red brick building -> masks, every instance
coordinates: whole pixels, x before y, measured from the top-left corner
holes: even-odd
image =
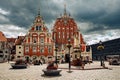
[[[52,32],[52,37],[55,42],[59,47],[60,48],[62,48],[62,44],[63,46],[67,44],[68,44],[68,38],[72,39],[71,40],[70,44],[71,43],[74,47],[74,36],[77,36],[79,38],[80,42],[80,44],[85,44],[84,40],[83,39],[82,34],[81,34],[77,25],[75,21],[71,16],[66,13],[66,11],[65,9],[64,15],[59,18],[58,17],[54,25]]]
[[[43,20],[39,12],[35,19],[33,23],[33,24],[28,32],[25,37],[24,42],[22,45],[23,45],[24,49],[24,55],[28,61],[28,59],[34,60],[37,59],[44,59],[42,58],[47,59],[53,57],[54,49],[54,45],[51,34],[50,34],[48,29],[45,25]]]
[[[78,27],[76,22],[75,21],[71,16],[69,16],[71,15],[66,13],[66,9],[64,9],[64,13],[61,17],[57,18],[53,27],[52,32],[52,37],[55,42],[55,43],[58,47],[59,52],[60,56],[62,53],[62,56],[65,56],[65,54],[68,54],[68,48],[67,50],[66,46],[68,43],[68,39],[72,40],[70,42],[70,44],[72,44],[71,52],[72,54],[77,46],[81,51],[81,54],[86,54],[86,44],[80,31]],[[89,53],[91,54],[86,56],[89,56],[91,58],[92,58],[91,53]],[[79,57],[81,56],[76,56]]]

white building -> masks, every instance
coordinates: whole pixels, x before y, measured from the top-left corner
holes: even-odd
[[[16,52],[15,59],[22,58],[24,58],[24,49],[22,43],[24,39],[24,36],[18,36],[18,37],[15,42],[16,48]]]

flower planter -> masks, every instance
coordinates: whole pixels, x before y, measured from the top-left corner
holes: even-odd
[[[58,69],[54,70],[44,69],[42,70],[46,76],[57,76],[61,74],[59,73],[63,70]]]

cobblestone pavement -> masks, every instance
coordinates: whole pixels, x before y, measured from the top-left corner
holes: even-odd
[[[110,69],[102,69],[101,68],[99,65],[100,65],[100,62],[94,62],[90,64],[86,64],[85,66],[85,70],[73,70],[73,68],[77,68],[76,69],[80,67],[72,67],[72,73],[68,73],[67,71],[69,70],[67,69],[66,68],[68,68],[68,64],[59,64],[60,69],[61,68],[64,68],[66,69],[62,69],[61,75],[56,77],[52,77],[44,76],[42,70],[42,69],[46,68],[47,65],[46,64],[38,66],[31,65],[26,69],[11,69],[10,63],[0,63],[0,80],[120,80],[120,66],[112,66],[108,65],[107,61],[106,64],[105,62],[106,66]],[[96,68],[96,69],[94,69],[92,68]],[[100,68],[100,69],[97,69],[98,68]]]

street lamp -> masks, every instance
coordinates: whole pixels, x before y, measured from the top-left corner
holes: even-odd
[[[69,50],[69,71],[68,71],[70,74],[71,70],[71,61],[70,50],[71,46],[72,47],[70,43],[71,39],[70,41],[70,37],[68,40],[68,45],[67,46]]]
[[[9,47],[8,48],[9,52],[8,57],[8,64],[10,60],[10,57],[12,49],[10,45],[8,45]]]
[[[99,41],[99,47],[98,45],[97,50],[99,50],[101,52],[104,48],[103,43],[102,45],[102,41]],[[103,57],[104,57],[103,53],[101,53],[100,58],[101,66],[105,65],[104,64],[104,60]]]
[[[80,48],[79,50],[80,56],[81,61],[82,60],[81,51],[81,44],[79,44]]]
[[[57,65],[57,56],[58,46],[56,44],[55,49],[56,52],[55,61]]]

